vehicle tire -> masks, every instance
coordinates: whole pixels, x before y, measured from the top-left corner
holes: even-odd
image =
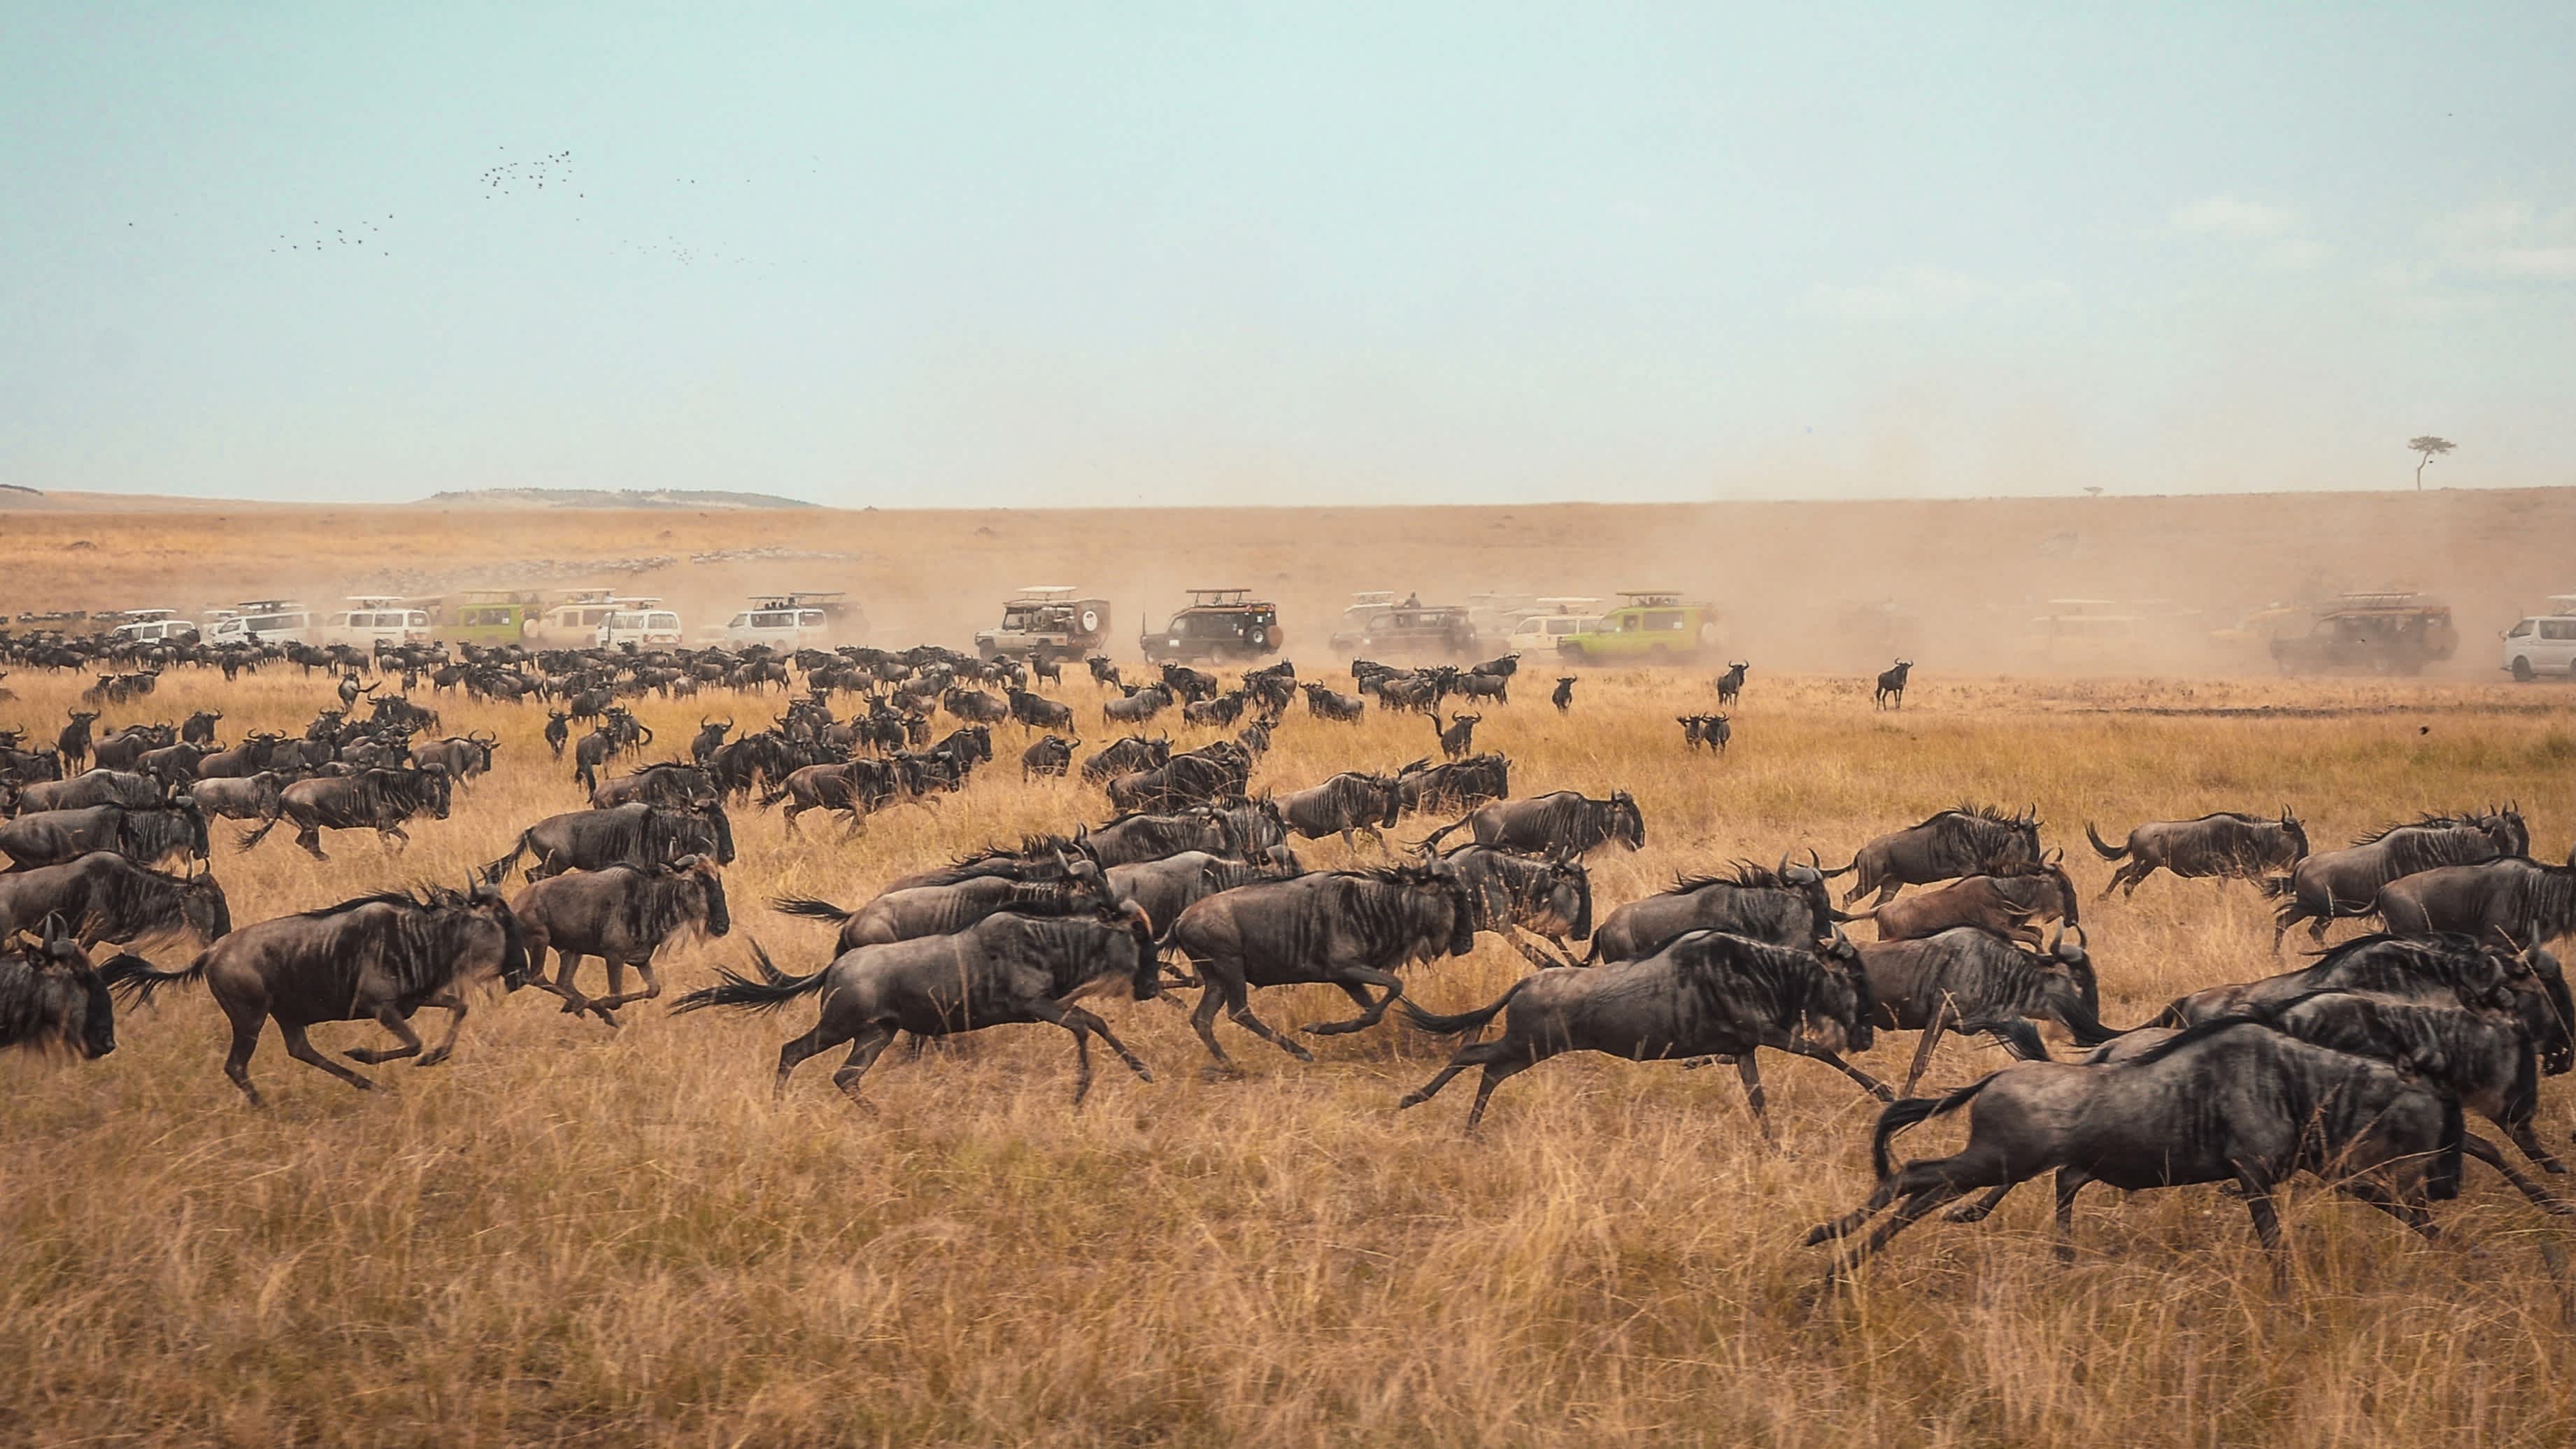
[[[1099,633],[1100,622],[1097,610],[1087,609],[1082,611],[1079,617],[1081,632],[1087,636]]]
[[[1268,647],[1269,639],[1268,631],[1263,626],[1255,625],[1246,634],[1246,641],[1253,650],[1260,650]]]
[[[2530,683],[2535,680],[2536,675],[2527,657],[2516,657],[2511,666],[2511,673],[2514,680],[2521,683]]]

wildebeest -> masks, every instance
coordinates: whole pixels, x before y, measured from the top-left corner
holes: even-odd
[[[1973,1189],[2007,1186],[2056,1169],[2058,1254],[2071,1259],[2071,1212],[2076,1193],[2095,1180],[2126,1191],[2231,1180],[2242,1188],[2257,1236],[2286,1271],[2273,1192],[2302,1169],[2331,1179],[2344,1191],[2430,1234],[2420,1199],[2456,1197],[2465,1133],[2459,1101],[2379,1062],[2295,1040],[2255,1022],[2226,1018],[2194,1028],[2131,1060],[2101,1065],[2047,1062],[2017,1063],[1943,1097],[1898,1101],[1883,1112],[1872,1140],[1877,1186],[1861,1207],[1808,1233],[1809,1245],[1847,1237],[1892,1203],[1898,1204],[1843,1267],[1855,1267],[1915,1220]],[[1887,1145],[1897,1131],[1971,1105],[1969,1142],[1950,1158],[1915,1160],[1891,1171]]]
[[[352,775],[309,779],[285,787],[281,793],[281,814],[242,835],[239,844],[246,850],[259,844],[282,818],[296,825],[295,843],[318,860],[330,859],[321,844],[322,829],[371,829],[385,842],[410,843],[403,824],[423,812],[440,821],[448,818],[452,801],[450,779],[441,767],[424,768],[368,769]]]
[[[1098,866],[1069,857],[1060,862],[1066,869],[1063,879],[1029,882],[1001,876],[978,876],[953,883],[889,889],[857,909],[845,909],[815,898],[787,896],[773,899],[771,908],[785,915],[838,923],[835,952],[927,936],[954,934],[989,916],[1005,911],[1025,915],[1065,916],[1112,903]]]
[[[2018,1058],[2046,1060],[2049,1052],[2031,1021],[2052,1021],[2066,1028],[2078,1046],[2094,1047],[2116,1035],[2099,1021],[2099,987],[2078,926],[2072,943],[2062,927],[2043,952],[2026,951],[2003,937],[1975,927],[1957,927],[1922,940],[1864,943],[1858,951],[1869,976],[1882,1027],[1923,1033],[1902,1091],[1909,1094],[1925,1070],[1944,1031],[1993,1034]]]
[[[930,1038],[1016,1023],[1048,1023],[1070,1030],[1077,1044],[1077,1106],[1091,1088],[1088,1037],[1096,1033],[1141,1080],[1152,1075],[1098,1016],[1075,1003],[1086,995],[1122,988],[1142,1000],[1158,991],[1159,964],[1144,914],[1131,904],[1070,917],[990,916],[959,933],[858,948],[802,979],[784,976],[756,946],[757,981],[720,968],[721,984],[683,996],[672,1009],[682,1013],[712,1006],[770,1010],[797,996],[821,992],[819,1018],[813,1029],[781,1047],[775,1089],[783,1094],[790,1073],[803,1060],[845,1042],[854,1043],[833,1084],[856,1103],[861,1078],[899,1031]]]
[[[1499,935],[1533,965],[1543,969],[1575,964],[1567,940],[1584,941],[1592,934],[1592,894],[1588,871],[1578,859],[1532,857],[1497,848],[1467,844],[1441,857],[1441,865],[1458,879],[1475,907],[1475,930]],[[1551,959],[1522,938],[1524,928],[1553,944],[1559,955]]]
[[[1892,668],[1877,675],[1873,697],[1874,706],[1880,708],[1892,707],[1901,709],[1912,660],[1898,659]]]
[[[704,767],[710,758],[726,741],[726,736],[735,726],[731,718],[721,722],[711,721],[703,717],[698,732],[691,742],[691,758],[693,763]]]
[[[1212,1056],[1211,1072],[1232,1068],[1212,1029],[1220,1007],[1238,1025],[1305,1062],[1314,1058],[1302,1045],[1275,1032],[1251,1012],[1247,999],[1250,987],[1320,983],[1339,986],[1362,1010],[1356,1019],[1306,1025],[1308,1033],[1333,1035],[1374,1026],[1403,991],[1396,971],[1413,961],[1468,954],[1473,948],[1476,907],[1455,877],[1436,868],[1390,867],[1370,871],[1314,873],[1283,880],[1253,883],[1203,899],[1186,909],[1165,935],[1164,946],[1187,959],[1202,990],[1191,1023]],[[1372,1002],[1369,986],[1380,987],[1385,994]]]
[[[1084,662],[1095,683],[1105,688],[1123,688],[1119,669],[1107,656],[1095,655],[1084,658]]]
[[[560,710],[549,710],[547,721],[541,733],[554,759],[560,761],[569,738],[569,712]]]
[[[1096,752],[1084,761],[1081,772],[1086,783],[1105,784],[1109,779],[1159,766],[1170,759],[1170,741],[1131,735],[1122,738]]]
[[[1129,813],[1118,817],[1096,829],[1078,829],[1075,839],[1105,868],[1199,850],[1241,858],[1284,840],[1284,831],[1269,840],[1254,840],[1231,813],[1206,806],[1170,814]]]
[[[1574,690],[1578,677],[1574,676],[1565,676],[1558,679],[1551,695],[1551,702],[1560,713],[1569,712]]]
[[[1850,864],[1824,873],[1829,879],[1857,871],[1859,880],[1844,898],[1846,905],[1877,891],[1876,905],[1885,905],[1905,885],[1925,885],[1976,873],[1996,864],[2015,861],[2037,862],[2042,856],[2035,806],[2008,817],[1992,807],[1962,806],[1938,812],[1914,826],[1878,838],[1861,847]]]
[[[1174,695],[1160,684],[1149,684],[1128,689],[1122,698],[1105,702],[1103,706],[1103,717],[1108,723],[1133,725],[1145,723],[1174,702]]]
[[[416,744],[411,750],[410,761],[414,767],[425,767],[434,763],[445,769],[451,779],[462,782],[490,771],[498,744],[497,737],[481,732]]]
[[[109,942],[129,947],[192,932],[201,945],[210,945],[231,931],[231,920],[225,892],[212,875],[175,876],[150,870],[113,851],[95,851],[66,863],[0,875],[0,935],[39,929],[51,918],[83,947]]]
[[[1486,802],[1504,799],[1509,795],[1510,765],[1507,757],[1495,751],[1437,765],[1420,760],[1404,767],[1397,773],[1402,812],[1471,809]]]
[[[165,803],[166,789],[158,782],[133,772],[94,769],[64,780],[40,781],[28,784],[18,798],[17,809],[25,813],[87,808],[99,805],[116,805],[131,809],[147,809]]]
[[[23,814],[0,826],[0,849],[10,856],[9,872],[21,872],[44,866],[64,864],[93,851],[110,850],[148,867],[178,853],[205,861],[210,849],[205,813],[184,796],[166,805],[138,809],[111,805]]]
[[[1452,716],[1449,724],[1445,727],[1440,726],[1438,714],[1434,713],[1431,718],[1438,744],[1445,759],[1455,761],[1471,753],[1474,727],[1481,721],[1481,716],[1460,714]]]
[[[1676,722],[1682,726],[1686,747],[1696,750],[1705,745],[1717,753],[1724,753],[1731,738],[1731,722],[1726,715],[1691,715],[1676,717]]]
[[[1749,667],[1749,662],[1731,661],[1726,671],[1715,678],[1714,684],[1719,704],[1723,707],[1734,705],[1737,701]]]
[[[1073,752],[1082,742],[1078,739],[1069,739],[1048,733],[1024,750],[1021,760],[1024,781],[1033,777],[1062,778],[1070,769]]]
[[[572,779],[586,791],[595,791],[600,785],[599,771],[615,754],[618,748],[617,737],[604,728],[598,728],[583,737],[574,747],[575,769]]]
[[[1428,854],[1447,835],[1466,828],[1476,844],[1499,846],[1529,854],[1551,855],[1562,853],[1585,855],[1605,844],[1615,843],[1629,850],[1641,849],[1646,839],[1641,810],[1626,790],[1615,791],[1606,799],[1592,799],[1570,789],[1544,795],[1486,804],[1425,838],[1417,847]]]
[[[1252,763],[1250,756],[1230,740],[1219,740],[1197,750],[1170,756],[1164,764],[1112,779],[1103,786],[1112,803],[1122,811],[1171,810],[1242,795],[1247,784]]]
[[[1833,936],[1837,921],[1821,872],[1812,865],[1795,865],[1784,855],[1777,869],[1765,869],[1750,862],[1737,862],[1732,874],[1680,878],[1670,890],[1621,905],[1605,916],[1595,931],[1587,963],[1639,959],[1652,955],[1687,933],[1712,930],[1784,946],[1812,949]]]
[[[198,710],[191,713],[182,723],[179,738],[182,743],[205,745],[211,745],[216,737],[215,725],[224,717],[221,710]]]
[[[1246,862],[1203,851],[1189,851],[1166,857],[1116,866],[1104,872],[1108,889],[1114,897],[1135,901],[1159,934],[1167,934],[1172,923],[1191,905],[1209,896],[1256,881],[1288,878],[1302,873],[1302,866],[1286,846],[1276,846]]]
[[[1025,726],[1041,729],[1061,728],[1070,731],[1074,726],[1074,715],[1070,706],[1024,690],[1012,689],[1008,697],[1009,716]]]
[[[274,771],[265,771],[243,778],[201,779],[190,788],[189,796],[208,817],[267,822],[276,820],[283,811],[284,778]]]
[[[1354,832],[1366,834],[1381,850],[1387,847],[1381,828],[1394,826],[1400,813],[1400,792],[1397,779],[1381,774],[1344,772],[1308,789],[1293,791],[1275,798],[1281,817],[1292,832],[1304,839],[1317,839],[1337,833],[1346,847],[1354,846]]]
[[[56,749],[66,770],[81,770],[92,753],[92,726],[100,716],[98,711],[68,710],[69,722],[58,735]]]
[[[419,1066],[437,1065],[451,1054],[468,1011],[461,988],[493,974],[511,991],[523,984],[529,964],[517,920],[495,886],[480,883],[464,893],[435,887],[358,896],[327,907],[254,924],[229,934],[180,971],[162,972],[130,956],[99,973],[113,986],[145,1003],[160,986],[204,981],[233,1027],[224,1071],[255,1106],[263,1102],[246,1069],[266,1021],[275,1020],[290,1056],[363,1090],[375,1084],[314,1048],[305,1035],[311,1024],[374,1019],[398,1040],[395,1048],[352,1048],[345,1055],[365,1065],[416,1055]],[[426,1051],[408,1019],[426,1005],[452,1013],[444,1038]]]
[[[1355,723],[1362,719],[1366,711],[1366,701],[1356,696],[1339,693],[1319,683],[1309,682],[1302,686],[1311,713],[1317,718],[1336,722]]]
[[[1911,897],[1892,901],[1866,914],[1877,924],[1879,941],[1922,939],[1957,926],[1974,926],[2036,946],[2040,944],[2040,924],[2053,920],[2074,924],[2079,920],[2078,899],[2072,883],[2052,851],[2040,863],[2008,862]]]
[[[599,782],[590,794],[592,808],[605,809],[640,801],[673,809],[705,809],[720,803],[722,793],[711,774],[701,766],[673,761],[646,764],[626,775]]]
[[[1510,674],[1487,672],[1482,665],[1474,669],[1454,676],[1450,685],[1461,698],[1472,700],[1490,699],[1503,704],[1509,704]]]
[[[524,855],[534,855],[528,873],[531,878],[541,878],[572,869],[599,870],[615,864],[649,867],[671,864],[688,855],[711,854],[721,866],[734,861],[733,838],[727,813],[720,808],[700,812],[668,810],[639,802],[606,810],[582,810],[551,816],[522,832],[509,853],[483,868],[484,879],[497,884]]]
[[[527,983],[563,998],[566,1013],[590,1012],[614,1027],[613,1011],[629,1002],[657,998],[662,990],[652,960],[659,948],[686,932],[721,939],[732,926],[720,872],[711,856],[686,856],[669,865],[646,868],[617,864],[598,871],[569,871],[530,883],[510,904],[520,923],[530,963]],[[607,970],[608,996],[586,998],[577,987],[578,966],[585,956],[601,956]],[[553,982],[543,976],[547,950],[560,952],[560,968]],[[639,973],[644,989],[627,993],[623,977],[629,964]]]
[[[2506,856],[2476,864],[2440,867],[2400,877],[2380,889],[2374,906],[2391,933],[2409,936],[2454,933],[2514,946],[2539,945],[2576,933],[2576,866],[2551,865],[2520,856]]]
[[[2106,898],[2114,888],[2124,888],[2124,899],[2159,868],[2184,878],[2232,878],[2255,880],[2276,871],[2289,872],[2308,854],[2309,844],[2303,825],[2285,805],[2276,821],[2240,812],[2218,812],[2192,820],[2148,822],[2132,829],[2122,845],[2115,847],[2102,840],[2088,819],[2084,830],[2093,848],[2104,861],[2124,861],[2100,893]]]
[[[1404,1016],[1416,1028],[1442,1035],[1476,1031],[1508,1010],[1501,1038],[1464,1047],[1425,1085],[1401,1099],[1399,1109],[1420,1105],[1471,1066],[1484,1069],[1465,1127],[1475,1129],[1497,1084],[1557,1054],[1587,1050],[1637,1061],[1733,1056],[1755,1118],[1770,1132],[1755,1052],[1765,1047],[1828,1062],[1883,1100],[1889,1095],[1883,1085],[1841,1058],[1841,1051],[1867,1051],[1874,1037],[1868,981],[1838,938],[1824,955],[1705,930],[1684,936],[1651,956],[1589,968],[1555,967],[1521,980],[1485,1008],[1439,1017],[1403,1003]]]
[[[2309,855],[2297,863],[2287,876],[2265,879],[2263,891],[2282,900],[2276,911],[2275,950],[2291,926],[2309,920],[2311,939],[2322,945],[2327,925],[2334,919],[2370,914],[2382,887],[2401,877],[2441,866],[2471,864],[2528,851],[2528,834],[2518,813],[2510,809],[2477,816],[2428,816],[2359,837],[2351,847]]]
[[[107,982],[76,941],[60,934],[0,950],[0,1049],[68,1047],[92,1061],[115,1051],[114,1008]],[[122,972],[133,958],[120,956],[105,964]]]

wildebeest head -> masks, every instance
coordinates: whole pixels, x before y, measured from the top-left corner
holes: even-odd
[[[1603,824],[1606,838],[1631,850],[1641,850],[1645,843],[1645,830],[1641,812],[1631,794],[1624,790],[1615,790],[1606,803]]]
[[[723,937],[730,933],[731,921],[720,869],[712,858],[701,855],[687,855],[672,863],[672,870],[693,878],[704,899],[704,927],[708,936]]]
[[[1545,903],[1548,913],[1570,939],[1580,941],[1590,938],[1593,922],[1593,903],[1588,871],[1577,856],[1560,853],[1549,862],[1545,886]]]
[[[1131,994],[1138,1000],[1150,1000],[1158,994],[1161,974],[1161,960],[1155,939],[1154,926],[1143,907],[1132,900],[1121,899],[1102,908],[1102,919],[1124,922],[1135,954],[1135,964],[1130,978]]]
[[[179,889],[183,918],[190,929],[209,945],[229,934],[232,926],[227,897],[213,875],[209,873],[192,876]]]
[[[2070,920],[2059,925],[2047,945],[2046,959],[2051,973],[2063,975],[2078,987],[2086,1012],[2099,1016],[2098,979],[2085,946],[2086,934],[2081,926]],[[2071,943],[2064,938],[2071,927],[2076,938]]]
[[[2283,804],[2278,827],[2294,848],[2289,857],[2293,864],[2306,858],[2310,852],[2309,841],[2302,822],[2298,820],[2290,808]]]
[[[2469,817],[2466,822],[2477,827],[2484,832],[2500,854],[2527,857],[2529,850],[2529,831],[2515,801],[2503,805]]]
[[[26,971],[16,985],[31,998],[10,1003],[12,1014],[41,1025],[33,1044],[61,1043],[91,1060],[114,1052],[113,1002],[107,984],[74,938],[64,932],[60,916],[48,916],[43,941],[20,938],[13,951]]]
[[[1836,923],[1815,954],[1823,969],[1825,987],[1817,1004],[1825,1009],[1821,1021],[1812,1011],[1800,1024],[1798,1034],[1830,1051],[1868,1051],[1873,1045],[1877,1011],[1874,995],[1858,948]]]
[[[515,992],[525,984],[530,964],[520,923],[497,885],[479,881],[469,886],[464,898],[466,909],[498,925],[502,933],[503,947],[499,973],[505,990]]]
[[[1450,917],[1450,934],[1447,955],[1464,957],[1473,951],[1477,912],[1472,893],[1447,862],[1435,859],[1426,865],[1393,867],[1375,873],[1377,878],[1401,884],[1410,891],[1425,896],[1436,895],[1446,901]]]
[[[1836,920],[1819,855],[1810,847],[1811,863],[1807,866],[1796,866],[1785,851],[1774,873],[1784,886],[1797,892],[1808,908],[1812,920],[1820,932]]]

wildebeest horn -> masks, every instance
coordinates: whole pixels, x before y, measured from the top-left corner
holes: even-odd
[[[2062,921],[2050,939],[2047,948],[2051,955],[2056,955],[2064,937],[2066,928]]]

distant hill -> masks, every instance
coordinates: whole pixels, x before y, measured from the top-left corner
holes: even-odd
[[[646,489],[491,488],[487,489],[441,491],[424,500],[429,504],[547,508],[730,509],[796,509],[820,507],[814,503],[775,495],[724,490]]]

